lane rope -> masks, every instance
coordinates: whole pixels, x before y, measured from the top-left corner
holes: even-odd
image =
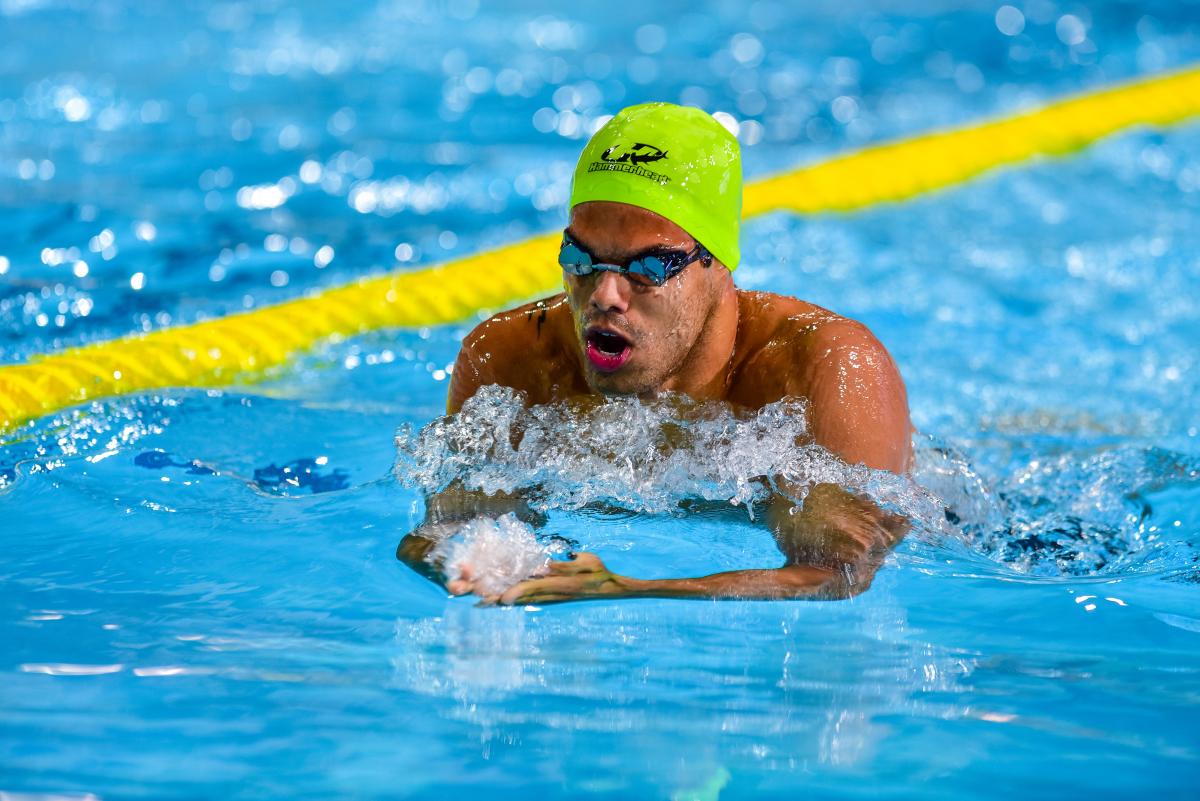
[[[485,310],[502,308],[557,290],[562,281],[555,254],[560,235],[556,232],[419,270],[363,279],[279,304],[211,320],[32,357],[27,363],[0,367],[0,433],[11,430],[31,420],[88,400],[178,386],[206,387],[259,378],[330,336],[348,337],[383,328],[432,326],[464,320]],[[879,145],[749,183],[744,190],[743,214],[747,217],[780,210],[802,214],[853,210],[906,199],[962,183],[985,171],[1042,156],[1060,156],[1134,125],[1168,126],[1200,114],[1200,66],[1096,91],[1002,119]]]

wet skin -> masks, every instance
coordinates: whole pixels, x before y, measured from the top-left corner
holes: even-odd
[[[582,278],[564,274],[564,293],[496,315],[478,326],[464,341],[453,372],[447,408],[453,413],[481,386],[499,384],[521,391],[530,405],[593,396],[636,394],[646,398],[665,390],[754,410],[788,396],[808,399],[808,425],[815,441],[847,462],[904,474],[911,466],[911,428],[903,380],[885,347],[861,324],[804,301],[776,294],[738,290],[721,262],[694,262],[659,288],[615,272],[596,272]],[[612,574],[594,554],[582,553],[565,562],[552,562],[547,575],[526,580],[484,603],[521,604],[618,597],[845,598],[865,590],[886,553],[905,533],[908,522],[831,483],[812,487],[802,506],[779,494],[769,502],[766,519],[786,560],[783,567],[725,572],[697,578],[644,580]],[[655,246],[692,250],[696,241],[675,224],[650,211],[624,204],[596,201],[574,207],[567,230],[601,260],[620,263]],[[472,493],[455,486],[428,500],[426,522],[400,542],[397,556],[456,595],[477,591],[469,568],[451,582],[424,559],[437,541],[469,517],[513,511],[530,518],[519,498]]]

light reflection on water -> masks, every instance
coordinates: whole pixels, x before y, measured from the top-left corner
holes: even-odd
[[[10,166],[0,181],[0,200],[16,209],[0,232],[0,269],[13,290],[0,300],[0,322],[11,333],[2,353],[13,359],[51,346],[249,307],[367,272],[446,258],[558,224],[579,142],[622,105],[653,99],[676,100],[718,110],[743,141],[749,175],[770,172],[851,146],[1016,109],[1056,94],[1186,63],[1195,19],[1192,4],[1116,4],[1094,11],[1042,2],[997,10],[988,4],[931,17],[927,4],[881,13],[867,4],[810,4],[800,13],[770,2],[753,3],[743,14],[703,13],[682,5],[653,17],[630,10],[610,16],[382,2],[337,15],[319,6],[276,9],[268,3],[175,5],[171,14],[142,15],[131,5],[7,4],[1,12],[11,33],[7,72],[0,78],[0,154]],[[58,45],[51,59],[38,44],[50,29]],[[1045,209],[1051,220],[1064,213],[1062,204]],[[1180,176],[1195,190],[1196,172]]]

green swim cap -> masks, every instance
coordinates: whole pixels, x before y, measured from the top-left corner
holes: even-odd
[[[587,143],[576,167],[569,206],[596,200],[621,202],[648,209],[676,223],[717,257],[731,271],[740,261],[739,235],[742,195],[740,149],[736,138],[712,116],[698,109],[659,102],[626,107],[608,122]]]

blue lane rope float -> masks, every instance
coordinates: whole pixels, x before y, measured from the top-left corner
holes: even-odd
[[[360,280],[294,300],[218,319],[141,334],[33,357],[26,363],[0,367],[0,433],[83,401],[175,386],[212,386],[256,378],[330,337],[355,335],[383,328],[438,325],[463,320],[483,310],[501,308],[557,289],[562,278],[554,254],[560,236],[555,232],[423,269]],[[1067,154],[1134,125],[1167,126],[1200,115],[1200,66],[1090,93],[1010,117],[880,145],[749,183],[744,191],[743,214],[748,217],[778,210],[805,214],[829,211],[849,211],[887,202],[895,202],[962,183],[985,171],[1037,157]]]

